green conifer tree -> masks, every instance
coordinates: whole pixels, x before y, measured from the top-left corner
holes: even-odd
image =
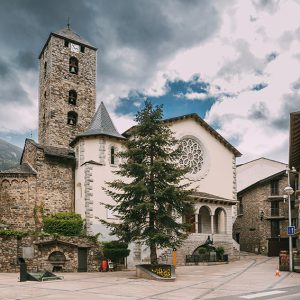
[[[118,154],[123,158],[118,170],[114,172],[119,175],[121,179],[107,183],[106,193],[115,200],[116,205],[105,205],[120,217],[120,224],[101,221],[111,229],[111,234],[116,235],[122,240],[128,243],[136,241],[144,243],[150,247],[150,259],[152,264],[157,264],[157,247],[169,247],[174,248],[180,246],[187,236],[186,231],[188,226],[181,222],[182,216],[194,212],[190,196],[192,192],[187,184],[181,181],[188,170],[179,166],[177,162],[181,152],[180,146],[168,126],[163,120],[162,106],[153,107],[152,102],[146,101],[144,107],[136,116],[137,125],[130,130],[129,137],[125,143],[126,150]]]

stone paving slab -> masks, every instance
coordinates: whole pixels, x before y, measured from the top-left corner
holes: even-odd
[[[39,299],[46,300],[54,299],[91,300],[95,299],[106,300],[173,300],[182,299],[186,300],[207,299],[258,291],[271,288],[279,288],[299,285],[300,281],[300,273],[281,272],[281,277],[274,277],[278,262],[278,258],[270,258],[262,256],[247,256],[239,261],[233,262],[226,265],[204,266],[190,266],[178,267],[176,270],[177,278],[175,282],[165,282],[148,280],[135,277],[135,271],[129,271],[102,273],[61,273],[64,277],[64,281],[32,282],[18,282],[18,274],[6,273],[0,273],[0,300],[20,300]]]

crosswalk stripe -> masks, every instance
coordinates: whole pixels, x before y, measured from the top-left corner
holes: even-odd
[[[249,299],[257,298],[261,297],[273,295],[277,294],[286,293],[286,291],[267,291],[269,292],[264,292],[252,294],[247,295],[243,296],[241,296],[238,298]]]

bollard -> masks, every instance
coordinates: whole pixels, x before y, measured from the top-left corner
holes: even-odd
[[[17,261],[20,267],[20,282],[28,281],[27,280],[27,266],[25,261],[23,257],[19,257],[18,256]]]

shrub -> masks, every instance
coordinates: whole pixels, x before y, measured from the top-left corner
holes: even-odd
[[[81,234],[83,230],[83,221],[80,215],[78,214],[67,212],[69,213],[59,213],[49,216],[44,217],[43,220],[43,230],[47,233],[54,234],[58,234],[66,236],[77,236]]]
[[[205,247],[200,247],[198,250],[199,255],[204,254],[208,251],[207,250]]]
[[[12,230],[9,229],[5,230],[0,230],[0,236],[7,236],[5,237],[11,236],[19,238],[24,237],[28,235],[28,232],[16,230]]]
[[[216,253],[221,256],[223,255],[225,251],[223,246],[220,246],[216,248]]]
[[[217,259],[222,260],[223,260],[223,256],[225,251],[223,246],[220,246],[216,248]]]
[[[103,245],[103,253],[104,257],[113,261],[114,262],[120,262],[121,260],[129,255],[130,251],[128,248],[128,244],[118,241],[113,241],[109,242],[104,242]]]

